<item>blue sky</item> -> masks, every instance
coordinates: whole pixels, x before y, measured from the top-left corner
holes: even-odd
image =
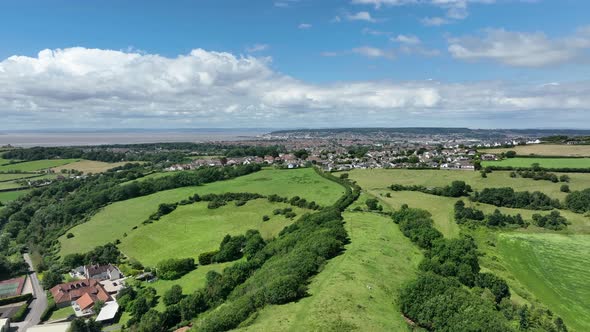
[[[417,125],[458,125],[476,127],[586,127],[590,121],[588,92],[590,35],[590,2],[579,0],[376,0],[130,1],[5,1],[0,2],[0,114],[6,118],[0,129],[55,127],[279,127]]]

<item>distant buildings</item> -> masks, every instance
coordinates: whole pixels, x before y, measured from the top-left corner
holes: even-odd
[[[62,308],[72,304],[80,299],[83,299],[77,304],[80,308],[88,306],[88,302],[92,302],[92,304],[98,301],[106,302],[112,300],[112,298],[109,294],[99,282],[98,280],[90,279],[83,279],[61,284],[53,287],[50,290],[57,307]]]

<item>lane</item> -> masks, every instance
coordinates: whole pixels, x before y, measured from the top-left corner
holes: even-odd
[[[33,264],[28,253],[26,253],[22,256],[29,266],[31,274],[29,275],[33,289],[34,299],[31,304],[29,313],[24,321],[19,323],[13,323],[10,325],[17,327],[17,331],[25,332],[28,328],[36,325],[40,323],[41,317],[43,313],[47,307],[47,297],[39,281],[37,274],[34,270]]]

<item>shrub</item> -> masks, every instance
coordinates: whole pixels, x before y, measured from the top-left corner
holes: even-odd
[[[74,237],[74,234],[70,232],[68,234],[67,232],[66,238],[69,239]]]
[[[565,185],[561,185],[560,190],[562,192],[569,193],[570,191],[570,189],[568,185],[564,184]]]
[[[263,220],[265,222],[270,220],[270,217],[268,215],[264,215],[262,218],[262,222]]]
[[[157,273],[159,278],[166,280],[172,280],[177,279],[191,271],[195,268],[194,259],[190,258],[178,259],[171,258],[159,262],[156,267],[157,267]]]
[[[213,263],[213,258],[218,252],[216,249],[215,251],[211,251],[202,253],[199,255],[198,260],[200,265],[207,265]]]

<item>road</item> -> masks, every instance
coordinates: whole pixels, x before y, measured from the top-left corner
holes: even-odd
[[[17,331],[25,332],[28,328],[33,326],[39,324],[42,314],[46,310],[47,306],[47,299],[46,294],[41,286],[38,278],[29,255],[26,252],[23,256],[29,267],[32,272],[29,276],[31,281],[35,298],[30,305],[30,309],[29,313],[24,321],[19,323],[11,323],[11,326],[17,327]]]

